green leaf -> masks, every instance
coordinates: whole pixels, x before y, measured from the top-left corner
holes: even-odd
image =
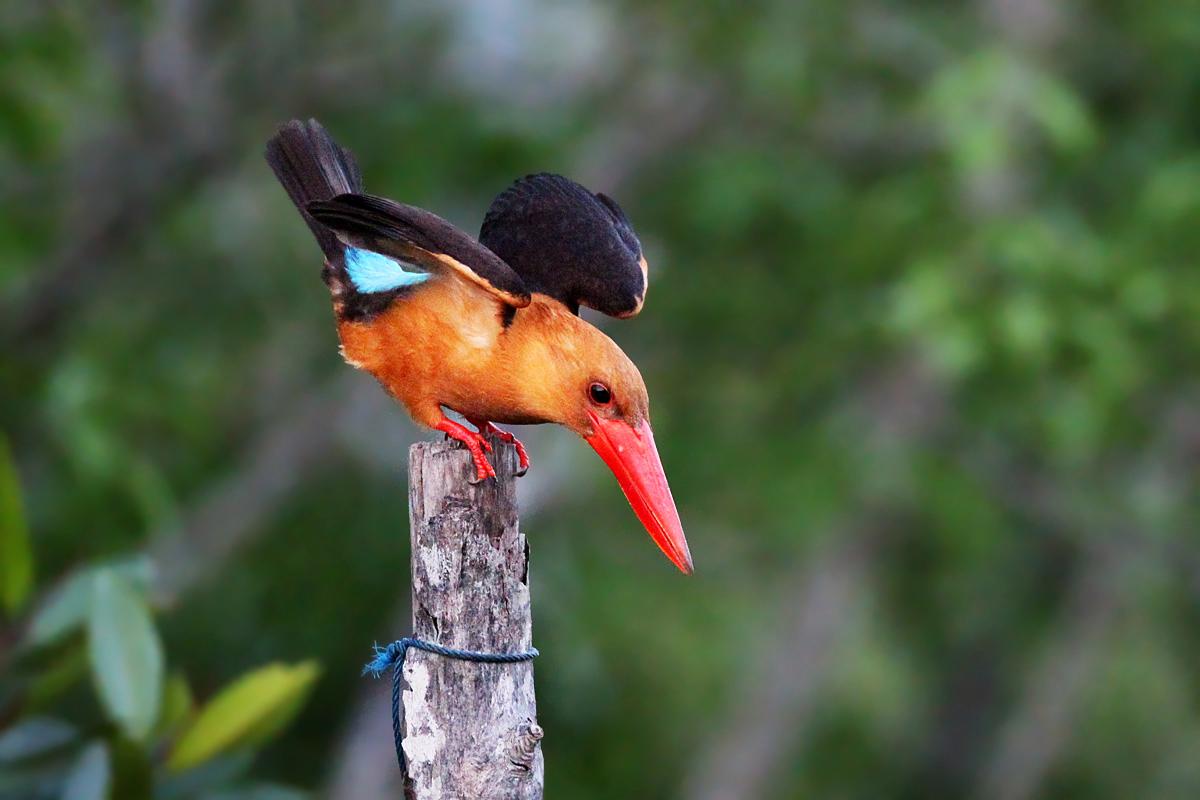
[[[162,648],[147,604],[127,580],[113,570],[101,570],[95,577],[88,623],[89,648],[93,675],[103,705],[109,715],[133,740],[144,741],[151,731],[157,718],[162,695],[163,661]]]
[[[319,667],[315,662],[307,661],[295,665],[271,664],[240,677],[218,694],[203,710],[178,741],[168,761],[168,768],[179,771],[199,765],[219,754],[238,746],[260,744],[287,724],[299,709],[319,674]]]
[[[92,604],[92,595],[96,576],[102,571],[110,571],[122,577],[139,590],[144,591],[153,576],[150,561],[142,556],[115,561],[79,572],[69,577],[51,594],[34,615],[24,643],[32,647],[39,647],[55,643],[84,623]]]
[[[109,795],[109,788],[111,781],[111,769],[107,751],[103,742],[96,742],[85,748],[68,775],[62,793],[62,800],[106,800]]]
[[[26,643],[34,647],[54,643],[82,624],[89,608],[94,574],[88,571],[71,576],[61,587],[52,593],[34,615],[26,637]]]
[[[34,563],[22,504],[19,479],[6,438],[0,435],[0,608],[10,614],[18,610],[28,596],[33,581]]]
[[[31,717],[0,734],[0,764],[6,764],[43,756],[66,746],[75,740],[76,734],[74,727],[57,719],[45,717]]]
[[[192,715],[194,708],[194,702],[192,693],[186,678],[182,673],[175,672],[169,676],[164,686],[164,693],[158,729],[161,732],[169,732],[179,727]]]
[[[1045,134],[1052,144],[1064,151],[1071,152],[1081,152],[1093,146],[1097,137],[1097,133],[1087,109],[1078,95],[1067,85],[1052,75],[1039,73],[1036,78],[1030,106],[1030,114],[1042,127]]]
[[[236,750],[228,754],[212,759],[197,767],[180,773],[163,773],[155,778],[155,797],[164,800],[192,800],[196,798],[208,799],[213,793],[231,786],[239,785],[249,771],[255,756],[246,750]]]

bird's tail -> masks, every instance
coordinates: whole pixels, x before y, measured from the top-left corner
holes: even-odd
[[[332,231],[313,218],[307,211],[308,204],[317,201],[325,201],[342,194],[362,192],[363,186],[360,171],[352,154],[338,145],[319,122],[311,118],[308,122],[293,120],[284,124],[266,145],[266,159],[274,172],[312,231],[327,260],[335,270],[339,269],[344,248]]]

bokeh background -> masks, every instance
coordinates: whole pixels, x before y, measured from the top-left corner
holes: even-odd
[[[1200,14],[1194,4],[1052,0],[552,3],[544,0],[452,0],[443,3],[17,2],[0,7],[0,418],[5,436],[0,545],[0,797],[376,799],[397,792],[384,683],[358,677],[370,645],[409,631],[405,451],[418,432],[368,377],[339,361],[316,246],[261,158],[263,144],[282,120],[316,115],[360,160],[370,190],[437,211],[474,234],[492,197],[520,174],[557,170],[618,198],[635,223],[651,262],[651,290],[640,318],[600,323],[639,362],[651,392],[657,437],[698,568],[682,578],[648,541],[600,460],[563,429],[522,429],[535,463],[521,487],[531,563],[548,798],[1192,798],[1200,796],[1200,271]],[[246,698],[277,691],[270,742],[254,717],[199,743],[202,767],[181,766],[171,744],[241,675]]]

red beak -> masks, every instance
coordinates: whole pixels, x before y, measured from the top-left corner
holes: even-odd
[[[590,412],[595,433],[585,438],[610,468],[637,516],[661,550],[685,574],[693,573],[693,563],[648,421],[635,428],[623,420],[601,418]]]

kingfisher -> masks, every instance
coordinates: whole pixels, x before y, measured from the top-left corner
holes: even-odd
[[[356,160],[315,120],[286,122],[266,146],[267,161],[317,240],[324,255],[322,277],[331,292],[342,356],[352,366],[369,372],[415,421],[462,443],[472,456],[477,481],[496,479],[488,436],[516,447],[521,475],[529,468],[529,456],[521,441],[495,424],[560,424],[581,436],[610,468],[639,520],[665,555],[687,575],[694,566],[651,429],[647,388],[637,367],[611,339],[579,315],[581,305],[618,318],[631,318],[642,309],[648,282],[648,264],[629,219],[614,200],[559,175],[544,173],[520,178],[496,197],[485,216],[478,240],[429,211],[366,193]],[[466,420],[475,430],[445,415],[448,408]]]

